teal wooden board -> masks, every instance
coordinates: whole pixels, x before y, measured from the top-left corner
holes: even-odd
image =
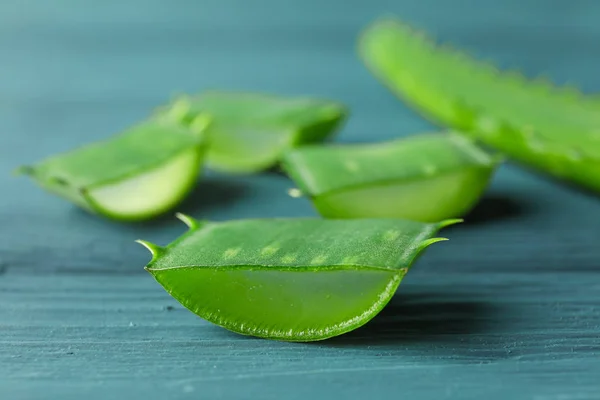
[[[446,1],[438,0],[371,1],[181,0],[78,1],[3,0],[0,7],[0,253],[0,399],[306,399],[364,398],[581,400],[600,399],[600,199],[509,165],[500,168],[484,201],[465,223],[445,231],[450,240],[432,247],[412,269],[387,309],[367,326],[345,336],[319,343],[299,344],[268,341],[235,335],[201,320],[172,300],[143,269],[148,253],[132,241],[140,237],[164,245],[186,230],[182,223],[170,217],[143,224],[114,223],[87,214],[9,174],[14,167],[101,138],[143,119],[154,107],[178,93],[213,88],[268,91],[293,95],[318,95],[345,101],[354,112],[338,141],[343,142],[380,141],[433,128],[380,86],[355,57],[354,42],[361,27],[380,14],[391,12],[504,67],[519,67],[531,76],[544,71],[557,82],[576,81],[586,91],[600,92],[600,3],[593,1]],[[275,173],[237,177],[209,173],[180,210],[194,216],[219,220],[247,217],[317,216],[307,200],[287,197],[292,181]]]

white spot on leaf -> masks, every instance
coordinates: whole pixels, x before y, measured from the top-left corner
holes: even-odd
[[[592,140],[599,141],[600,141],[600,131],[596,131],[594,132],[590,132],[589,136]]]
[[[521,130],[522,131],[524,136],[529,139],[533,138],[535,134],[535,130],[534,130],[533,126],[529,125],[525,125]]]
[[[388,241],[393,241],[400,237],[400,232],[396,230],[389,230],[384,233],[384,239]]]
[[[236,256],[240,251],[242,249],[238,248],[230,248],[226,250],[225,250],[223,254],[223,257],[226,259],[232,258]]]
[[[342,263],[346,264],[351,265],[357,262],[358,260],[359,259],[355,256],[347,256],[349,257],[345,257],[342,261]]]
[[[431,165],[425,165],[423,168],[423,173],[424,171],[425,175],[430,176],[434,175],[437,171],[437,169],[435,166]]]
[[[291,263],[295,261],[296,261],[297,257],[295,254],[287,254],[282,257],[281,260],[284,263]]]
[[[325,255],[317,255],[319,256],[315,256],[311,261],[311,264],[315,265],[322,264],[327,260],[327,256]]]
[[[531,139],[528,144],[531,150],[535,152],[541,153],[545,152],[546,148],[545,144],[539,140],[537,139]]]
[[[495,119],[485,115],[481,115],[475,122],[475,127],[482,133],[490,135],[499,132],[500,127],[498,123]]]
[[[274,246],[268,246],[263,248],[262,249],[260,253],[260,254],[264,256],[269,256],[274,254],[281,248]]]
[[[360,166],[359,165],[356,161],[352,160],[346,160],[344,164],[345,168],[350,172],[356,172],[360,170]]]
[[[572,149],[567,152],[568,157],[571,161],[578,162],[582,160],[582,156],[580,152],[578,150]]]

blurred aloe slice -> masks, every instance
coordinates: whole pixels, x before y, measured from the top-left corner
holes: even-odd
[[[433,133],[417,135],[385,142],[364,144],[342,144],[326,146],[306,146],[286,152],[283,163],[284,169],[297,184],[300,192],[310,197],[318,211],[326,218],[404,218],[427,222],[463,216],[479,200],[500,160],[498,156],[492,156],[475,145],[469,140],[455,133]]]
[[[544,78],[529,80],[516,71],[501,71],[493,65],[473,58],[463,51],[435,43],[428,34],[394,18],[383,18],[371,24],[361,35],[358,47],[361,58],[372,73],[401,99],[435,122],[458,130],[524,164],[561,179],[567,180],[600,192],[600,97],[581,94],[576,88],[556,86]]]
[[[347,108],[338,102],[321,99],[302,97],[284,97],[267,94],[218,91],[208,91],[197,95],[186,95],[178,97],[166,108],[160,111],[179,122],[188,123],[201,113],[205,113],[211,116],[212,122],[208,133],[210,142],[207,157],[207,165],[216,170],[232,173],[253,173],[273,167],[278,163],[283,152],[287,149],[309,143],[322,142],[334,135],[349,114]]]
[[[199,175],[205,150],[205,130],[210,120],[201,114],[188,126],[163,119],[152,119],[136,125],[106,140],[84,146],[74,150],[47,158],[33,165],[20,167],[18,172],[28,175],[42,188],[71,202],[88,211],[118,220],[142,220],[152,218],[171,209],[182,200],[194,185]]]

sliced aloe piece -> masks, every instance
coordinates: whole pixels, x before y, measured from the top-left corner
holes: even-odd
[[[445,46],[438,46],[422,33],[395,19],[384,19],[376,22],[365,31],[360,40],[359,49],[363,60],[373,73],[400,97],[437,122],[454,127],[471,135],[487,145],[494,147],[521,162],[557,177],[569,180],[595,190],[600,190],[600,101],[592,97],[585,97],[572,88],[559,88],[541,79],[528,81],[519,74],[512,72],[501,73],[493,66],[475,60],[460,52]]]
[[[34,165],[22,167],[18,170],[30,176],[44,189],[62,197],[89,211],[115,219],[124,220],[138,220],[147,219],[168,211],[183,199],[196,182],[200,169],[205,147],[204,131],[209,122],[206,117],[200,116],[189,127],[162,119],[154,119],[135,126],[105,141],[96,143],[62,154],[48,158]]]
[[[270,168],[276,164],[284,150],[305,143],[321,142],[334,134],[346,118],[347,110],[343,105],[332,101],[308,98],[289,98],[272,95],[230,92],[215,92],[209,91],[196,96],[181,96],[166,110],[167,114],[182,122],[189,122],[200,113],[208,113],[214,121],[209,130],[210,142],[207,158],[208,165],[215,169],[233,173],[250,173]]]
[[[298,186],[301,192],[311,198],[316,208],[323,216],[331,218],[376,218],[385,217],[404,218],[427,222],[462,216],[477,202],[487,185],[500,159],[488,154],[463,137],[456,134],[437,133],[419,135],[381,143],[320,146],[305,146],[286,152],[282,166]]]
[[[444,239],[434,237],[438,230],[459,220],[446,221],[430,224],[395,219],[327,220],[306,218],[238,220],[218,223],[194,220],[188,216],[178,215],[191,229],[165,248],[143,241],[139,241],[151,251],[152,259],[146,268],[169,294],[190,310],[204,319],[238,333],[273,339],[295,341],[309,341],[320,340],[348,332],[366,323],[387,304],[407,270],[428,245]]]

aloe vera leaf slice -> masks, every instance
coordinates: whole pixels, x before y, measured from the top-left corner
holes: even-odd
[[[162,119],[154,119],[138,124],[111,138],[51,157],[31,166],[20,167],[20,172],[27,174],[44,189],[70,201],[88,211],[119,220],[143,220],[164,213],[179,203],[194,185],[199,174],[205,149],[204,130],[208,123],[206,117],[198,117],[197,121],[189,127]]]
[[[308,218],[235,220],[224,222],[195,221],[190,217],[179,215],[190,226],[190,230],[165,248],[140,240],[152,252],[152,259],[146,268],[171,296],[200,317],[237,333],[273,339],[293,341],[308,341],[321,340],[350,331],[366,323],[382,309],[392,296],[404,275],[424,249],[431,244],[444,239],[435,237],[438,230],[461,220],[451,220],[429,224],[397,219],[328,220]]]
[[[556,87],[543,79],[528,80],[516,72],[500,72],[492,65],[476,60],[457,50],[436,44],[424,34],[395,19],[387,18],[375,22],[363,32],[359,42],[359,53],[367,66],[389,89],[432,120],[455,128],[525,164],[556,177],[572,181],[594,190],[600,190],[600,103],[592,97],[587,97],[569,87]]]
[[[277,164],[283,151],[301,144],[320,142],[332,136],[339,128],[348,114],[346,107],[337,102],[321,99],[302,97],[286,97],[257,93],[249,93],[208,91],[195,96],[180,96],[170,107],[162,111],[179,121],[190,121],[200,113],[208,113],[214,121],[209,130],[210,144],[207,156],[207,164],[214,169],[232,173],[250,173],[267,169]]]
[[[320,214],[329,218],[404,218],[427,222],[462,216],[476,203],[487,186],[500,158],[487,153],[462,136],[452,133],[428,133],[380,143],[319,146],[305,146],[286,152],[283,163],[284,169],[295,182],[302,193],[310,197]]]

